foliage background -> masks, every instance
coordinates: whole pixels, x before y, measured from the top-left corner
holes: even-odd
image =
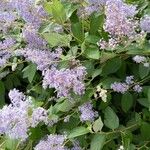
[[[43,107],[51,112],[51,117],[57,118],[59,121],[51,127],[42,124],[30,130],[30,135],[27,141],[23,143],[18,140],[10,139],[8,136],[2,135],[0,139],[1,144],[0,149],[13,150],[18,150],[22,149],[26,150],[33,149],[38,142],[47,134],[67,134],[66,146],[71,147],[73,141],[78,140],[82,149],[101,150],[118,149],[122,144],[125,150],[132,150],[136,149],[141,150],[145,150],[150,148],[150,86],[150,68],[134,62],[132,58],[136,55],[146,56],[149,62],[150,48],[150,33],[146,34],[145,39],[138,42],[134,42],[127,46],[121,45],[114,50],[100,50],[97,44],[98,41],[103,38],[107,41],[109,37],[103,28],[105,15],[103,11],[96,13],[96,12],[87,17],[79,18],[77,14],[77,9],[86,4],[83,1],[75,3],[65,0],[61,2],[58,0],[53,0],[53,2],[49,1],[36,1],[37,4],[42,4],[44,8],[49,15],[47,20],[42,25],[39,31],[40,36],[44,38],[49,43],[49,48],[54,49],[57,47],[62,47],[63,53],[59,62],[59,68],[72,68],[71,60],[80,60],[80,64],[86,67],[87,73],[85,81],[86,89],[85,94],[81,96],[76,95],[72,95],[73,102],[66,98],[57,98],[55,89],[42,89],[42,73],[36,69],[36,65],[31,62],[27,61],[20,57],[12,57],[6,65],[0,68],[0,74],[1,78],[0,83],[0,107],[10,103],[8,96],[9,91],[14,88],[18,89],[31,97],[35,105]],[[112,83],[125,81],[126,76],[134,75],[135,82],[141,85],[143,89],[139,94],[131,90],[123,94],[115,92],[110,88]],[[78,107],[88,101],[91,101],[93,105],[93,109],[98,112],[98,117],[92,122],[88,121],[84,122],[80,122],[80,114]],[[20,35],[22,27],[25,23],[23,19],[16,21],[17,25],[9,33],[9,36],[13,36],[17,39],[17,43],[12,49],[24,48],[26,44]],[[145,0],[127,0],[126,3],[137,5],[139,11],[136,16],[138,19],[150,13],[150,2]],[[107,91],[107,98],[106,102],[101,99],[101,97],[94,97],[98,85]],[[54,32],[53,29],[56,25],[60,25],[64,31],[60,33]],[[69,115],[71,119],[67,122],[64,122],[64,118]],[[0,38],[2,39],[8,36],[1,33]],[[4,72],[9,72],[7,75],[3,76]]]

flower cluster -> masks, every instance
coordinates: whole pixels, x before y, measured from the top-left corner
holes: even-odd
[[[79,95],[84,94],[85,87],[83,82],[84,76],[85,78],[86,72],[85,67],[80,66],[72,69],[64,69],[58,70],[54,67],[43,72],[43,87],[45,88],[49,87],[50,88],[55,88],[57,91],[57,96],[60,97],[67,97],[69,96],[71,91],[75,92],[74,93]]]
[[[119,40],[118,40],[114,38],[110,38],[108,42],[104,41],[106,40],[101,39],[97,44],[100,48],[100,49],[113,50],[118,46]]]
[[[48,124],[48,117],[47,110],[44,110],[46,109],[40,107],[34,108],[34,106],[30,98],[25,96],[23,93],[16,89],[12,89],[14,90],[10,90],[9,95],[10,101],[11,99],[11,104],[7,105],[9,106],[5,106],[1,109],[0,110],[0,123],[1,121],[0,128],[0,134],[5,134],[9,136],[10,138],[15,139],[19,139],[24,140],[29,137],[28,136],[29,128],[31,127],[35,127],[41,122]],[[30,116],[29,109],[32,113]]]
[[[57,66],[58,63],[57,62],[59,59],[61,55],[62,51],[62,49],[60,48],[55,49],[55,52],[51,52],[50,50],[42,50],[27,48],[19,50],[17,50],[15,51],[15,55],[20,56],[24,56],[28,62],[29,61],[30,61],[36,64],[37,65],[37,69],[41,71],[43,71],[50,68],[52,66],[50,65]]]
[[[150,67],[148,66],[150,65],[146,57],[145,56],[141,56],[137,55],[133,57],[133,61],[134,61],[139,64],[141,63],[142,64],[146,67]]]
[[[111,89],[116,92],[124,94],[125,92],[129,90],[130,87],[132,87],[135,92],[140,93],[142,91],[142,87],[134,82],[134,76],[127,76],[125,80],[125,82],[120,83],[122,82],[115,82],[112,84],[111,85]]]
[[[35,7],[34,2],[35,1],[25,0],[16,0],[15,3],[16,10],[20,17],[22,17],[28,24],[32,24],[35,28],[39,28],[42,22],[42,18],[46,16],[46,13],[42,7],[40,6]]]
[[[97,112],[93,110],[93,105],[89,102],[88,102],[84,104],[80,106],[79,105],[79,110],[81,113],[80,119],[83,123],[85,121],[89,121],[93,122],[94,120],[98,115],[98,113]]]
[[[142,30],[148,32],[146,33],[150,33],[150,16],[146,15],[146,17],[145,15],[143,19],[141,19],[140,24],[140,26]]]
[[[16,42],[14,39],[9,37],[10,38],[6,38],[5,40],[0,42],[0,50],[4,50],[7,49],[7,50],[11,48],[13,45],[14,47],[14,45]]]
[[[32,48],[42,49],[46,48],[46,46],[47,42],[38,35],[38,30],[33,27],[35,26],[27,25],[26,25],[23,30],[23,37],[28,44],[27,47]]]
[[[134,23],[131,18],[136,14],[136,7],[134,6],[125,4],[122,0],[107,0],[105,8],[106,20],[104,25],[104,29],[108,32],[113,36],[130,36],[134,34],[134,30],[135,26]]]
[[[63,144],[64,144],[65,139],[66,139],[64,135],[53,135],[51,134],[50,136],[49,134],[45,140],[41,140],[35,147],[34,150],[67,150]]]
[[[11,55],[10,51],[6,50],[1,50],[0,53],[0,67],[3,67],[5,64],[6,66],[7,60],[10,60],[8,59],[12,56]]]
[[[107,0],[88,0],[87,2],[87,6],[83,7],[78,10],[78,14],[81,18],[82,17],[88,16],[95,12],[99,12],[102,11]]]

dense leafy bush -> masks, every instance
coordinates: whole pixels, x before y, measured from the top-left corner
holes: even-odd
[[[150,148],[150,61],[150,2],[147,0],[128,0],[125,2],[121,0],[48,0],[1,0],[0,5],[0,100],[0,150],[29,150],[33,149],[38,150],[102,150],[124,150],[145,150]]]

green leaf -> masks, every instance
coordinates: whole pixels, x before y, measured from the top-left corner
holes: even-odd
[[[79,6],[75,5],[74,5],[71,3],[65,3],[64,6],[66,13],[67,17],[66,15],[67,19],[69,19],[73,13],[77,10]]]
[[[127,93],[123,94],[121,101],[121,105],[124,112],[126,112],[132,107],[133,103],[133,98],[132,94],[129,93],[129,92],[125,92]]]
[[[97,45],[98,40],[99,42],[100,37],[93,35],[88,35],[85,40],[86,43],[96,44]]]
[[[149,75],[150,69],[150,67],[146,67],[142,64],[140,64],[139,67],[139,74],[141,79],[142,79]]]
[[[150,103],[149,103],[147,98],[140,98],[136,100],[143,106],[147,108],[149,108]]]
[[[2,107],[5,103],[5,87],[3,82],[1,80],[0,83],[0,107]]]
[[[28,78],[29,82],[31,83],[32,82],[36,72],[37,68],[38,67],[34,64],[32,63],[29,65],[25,68],[24,68],[22,72],[23,72],[23,78]]]
[[[107,107],[104,112],[104,116],[105,120],[104,118],[104,124],[109,128],[113,130],[119,127],[119,118],[118,117],[111,107]]]
[[[114,58],[112,59],[107,61],[103,67],[102,70],[102,74],[105,76],[109,74],[114,73],[121,67],[122,62],[120,58]]]
[[[84,39],[84,31],[82,25],[82,23],[78,22],[74,22],[76,23],[72,22],[71,26],[71,30],[76,41],[80,43],[83,43]]]
[[[132,136],[131,132],[125,132],[121,133],[121,134],[123,146],[125,149],[126,150],[130,150],[130,144]]]
[[[150,140],[150,133],[149,135],[150,131],[150,123],[144,122],[143,121],[141,128],[141,134],[143,139],[146,140]]]
[[[69,101],[70,100],[65,100],[65,101],[59,104],[57,104],[55,105],[55,109],[58,111],[64,112],[68,112],[73,106],[73,102]]]
[[[7,148],[9,150],[16,150],[18,142],[18,141],[14,139],[10,139],[9,137],[6,137],[5,144],[5,148]]]
[[[96,31],[97,33],[99,29],[103,27],[104,21],[104,14],[99,15],[99,14],[94,13],[90,18],[90,34],[96,34]]]
[[[86,134],[90,132],[87,128],[81,126],[81,127],[74,128],[70,133],[68,136],[69,140],[71,138],[73,138]]]
[[[90,150],[101,150],[103,147],[104,143],[106,139],[106,135],[102,134],[95,134],[93,138],[92,139],[90,147]]]
[[[53,0],[53,2],[51,6],[51,8],[53,16],[57,23],[62,24],[66,21],[66,13],[64,7],[59,0]]]
[[[88,47],[90,48],[86,48],[84,51],[84,55],[85,53],[86,57],[93,59],[99,59],[100,57],[100,52],[98,48],[96,47]]]
[[[93,124],[93,130],[96,132],[101,131],[102,127],[103,127],[103,123],[101,119],[101,117],[99,117]]]
[[[45,10],[48,14],[52,14],[52,10],[51,3],[49,2],[44,2],[43,6]]]
[[[62,46],[68,46],[68,47],[71,45],[69,44],[71,40],[71,36],[66,34],[60,35],[62,34],[56,33],[43,33],[43,36],[48,43],[49,43],[51,47]]]
[[[116,54],[111,52],[102,52],[101,59],[100,57],[100,62],[103,63],[109,60],[110,59],[114,58],[115,56],[116,58]]]
[[[150,110],[150,88],[148,88],[147,94],[149,106],[149,112]]]

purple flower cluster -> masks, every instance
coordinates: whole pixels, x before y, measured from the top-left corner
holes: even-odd
[[[111,84],[111,89],[113,89],[113,91],[124,94],[129,88],[129,87],[126,83],[114,82],[115,83]]]
[[[12,45],[13,47],[16,42],[14,39],[9,37],[10,38],[7,38],[3,41],[0,42],[0,50],[8,49],[12,47]]]
[[[6,66],[4,65],[6,64],[8,59],[11,57],[11,53],[9,51],[5,50],[0,50],[0,67]]]
[[[106,20],[104,25],[104,29],[108,32],[113,36],[130,36],[134,34],[134,31],[135,25],[132,19],[133,17],[136,13],[136,7],[134,6],[125,4],[122,0],[107,0],[105,8]]]
[[[27,111],[30,106],[30,105],[29,101],[23,101],[25,96],[17,90],[15,89],[11,91],[10,91],[9,95],[12,103],[10,105],[6,106],[6,105],[1,109],[0,110],[0,123],[1,121],[0,128],[0,132],[1,134],[5,134],[9,136],[10,138],[14,139],[18,139],[25,140],[28,136],[27,132],[28,132],[29,125],[28,116],[28,111]]]
[[[148,32],[146,33],[150,33],[150,16],[147,15],[145,16],[144,17],[140,22],[140,26],[142,30]]]
[[[25,96],[23,93],[16,89],[12,89],[14,90],[10,90],[9,95],[10,101],[11,99],[11,104],[7,105],[9,106],[5,105],[1,110],[0,108],[0,123],[1,121],[0,128],[0,134],[5,134],[9,136],[9,137],[13,139],[17,139],[24,140],[28,138],[28,134],[30,126],[31,127],[35,127],[41,122],[47,124],[49,123],[47,110],[44,110],[46,109],[40,107],[34,108],[34,106],[30,98]],[[31,115],[29,112],[29,111],[33,113]]]
[[[40,7],[42,6],[37,7],[39,6],[35,7],[34,2],[35,1],[25,0],[16,0],[15,5],[17,11],[20,17],[21,16],[28,24],[32,24],[35,28],[39,28],[42,22],[42,18],[45,17],[45,13],[46,14],[42,8]]]
[[[10,90],[8,95],[12,104],[14,105],[12,106],[18,106],[19,108],[20,103],[23,101],[25,101],[26,97],[22,92],[19,92],[19,90],[15,89],[11,90]]]
[[[30,61],[36,64],[37,65],[37,69],[41,71],[43,71],[47,69],[49,69],[49,68],[51,65],[56,66],[57,64],[56,62],[58,61],[62,53],[62,49],[61,48],[57,48],[56,47],[55,52],[51,52],[50,50],[40,50],[36,49],[38,50],[34,49],[27,48],[23,49],[17,50],[15,52],[15,55],[20,56],[18,55],[23,56],[25,57],[27,61]]]
[[[31,126],[33,127],[35,127],[41,122],[45,122],[43,123],[48,124],[48,114],[47,110],[46,110],[43,108],[41,107],[37,107],[39,108],[33,109],[32,118],[32,122],[31,120],[32,124]]]
[[[31,48],[35,49],[33,48],[38,49],[45,49],[47,44],[47,42],[38,35],[38,30],[33,27],[35,26],[27,25],[26,25],[23,30],[23,37],[28,44],[27,47]]]
[[[14,20],[15,22],[16,16],[14,13],[10,12],[0,12],[0,22],[9,23],[13,22]]]
[[[116,41],[118,40],[114,38],[110,38],[107,43],[106,41],[101,39],[97,44],[100,48],[100,49],[113,50],[118,46],[119,41]]]
[[[63,144],[64,144],[65,139],[66,139],[64,135],[54,135],[50,134],[52,135],[48,135],[46,140],[42,140],[35,146],[34,150],[67,150]]]
[[[80,106],[79,105],[79,110],[81,113],[80,119],[82,122],[87,121],[91,121],[92,123],[97,116],[98,116],[97,112],[93,110],[93,104],[92,106],[91,102],[88,102],[84,104]]]
[[[43,87],[45,88],[49,87],[50,88],[55,88],[57,91],[57,96],[60,97],[67,97],[69,96],[71,91],[72,91],[76,94],[80,95],[84,93],[85,87],[83,81],[84,78],[86,74],[86,70],[85,67],[80,66],[72,69],[64,69],[58,70],[54,67],[43,72]]]
[[[78,15],[83,18],[84,17],[88,16],[95,12],[99,12],[103,10],[101,9],[103,9],[105,4],[107,0],[88,0],[88,5],[85,7],[80,8],[78,11]]]
[[[142,91],[142,87],[139,85],[138,84],[134,85],[135,84],[134,80],[134,76],[127,76],[125,80],[125,82],[120,83],[122,82],[115,82],[112,84],[111,85],[111,89],[116,92],[121,93],[123,94],[129,90],[130,86],[132,87],[133,85],[133,90],[136,92],[140,93]]]
[[[149,67],[150,65],[150,64],[145,56],[141,56],[137,55],[133,57],[133,61],[134,61],[139,64],[142,63],[145,67]]]

